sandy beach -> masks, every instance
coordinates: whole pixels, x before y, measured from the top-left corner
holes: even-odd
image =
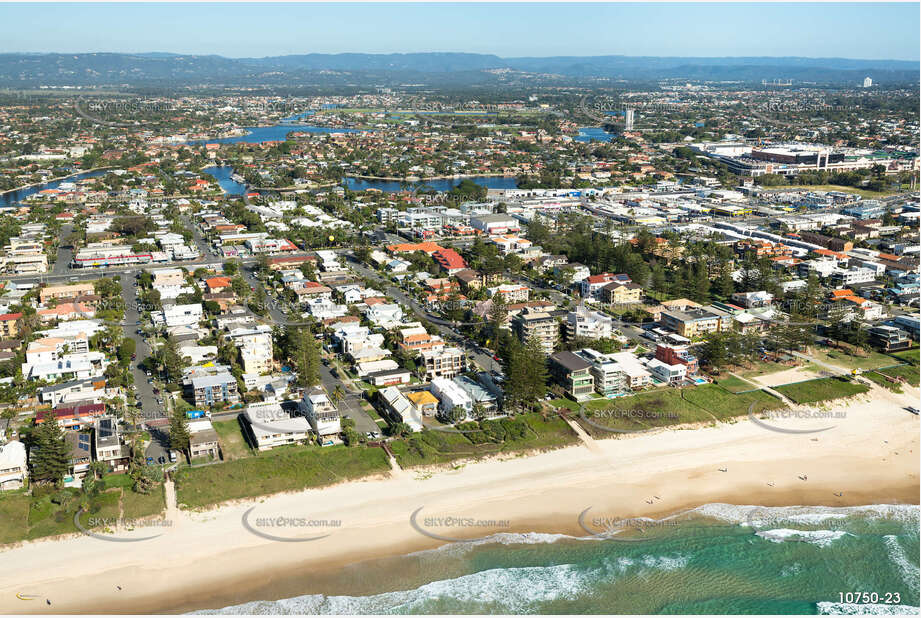
[[[430,517],[463,517],[504,522],[500,529],[470,528],[463,538],[480,537],[492,532],[535,532],[586,535],[578,524],[579,513],[592,506],[593,512],[614,517],[663,516],[707,503],[802,505],[919,504],[918,418],[903,409],[918,402],[919,390],[907,387],[902,395],[877,387],[867,394],[826,408],[846,413],[832,418],[774,418],[768,423],[783,429],[833,428],[821,432],[796,434],[772,431],[745,418],[711,428],[666,430],[653,434],[602,440],[542,454],[468,464],[451,470],[407,471],[385,478],[348,483],[322,489],[272,496],[198,513],[168,511],[169,526],[117,534],[124,538],[159,535],[139,542],[110,542],[86,536],[29,543],[0,551],[0,611],[7,613],[174,613],[299,594],[298,583],[312,571],[326,573],[344,564],[435,547],[443,542],[419,532],[410,522],[411,514],[422,507],[416,523],[425,526]],[[279,526],[259,529],[283,538],[323,538],[300,542],[270,540],[248,531],[243,517],[251,528],[271,519]],[[282,526],[283,521],[302,519],[326,521],[314,527]],[[426,527],[435,534],[457,535],[457,529]],[[36,595],[33,600],[21,600],[17,595]]]

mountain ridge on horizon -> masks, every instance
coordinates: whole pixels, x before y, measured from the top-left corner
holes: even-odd
[[[351,73],[356,80],[394,84],[416,79],[435,85],[451,84],[453,77],[462,85],[497,83],[501,80],[490,72],[502,70],[534,75],[542,79],[572,80],[589,79],[652,81],[667,79],[715,81],[752,81],[784,79],[825,84],[853,83],[870,73],[875,83],[917,83],[921,61],[755,56],[692,57],[607,55],[595,56],[500,57],[496,55],[461,52],[444,52],[297,54],[278,56],[230,58],[218,55],[177,54],[170,52],[123,53],[113,52],[85,52],[67,53],[50,52],[46,53],[0,53],[0,86],[54,85],[233,83],[274,83],[286,79],[331,83],[348,83],[346,76],[329,73]]]

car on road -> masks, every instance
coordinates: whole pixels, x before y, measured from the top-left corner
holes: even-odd
[[[497,362],[501,362],[501,358],[497,355],[493,355],[492,358],[493,360]]]
[[[152,375],[153,374],[149,371],[147,371],[145,372],[147,377],[151,377]]]
[[[169,458],[170,462],[174,462],[174,464],[177,460],[177,456],[176,451],[170,449],[169,454]]]

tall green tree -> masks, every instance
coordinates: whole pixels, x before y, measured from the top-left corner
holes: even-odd
[[[31,480],[40,484],[46,484],[61,485],[70,465],[70,456],[63,432],[57,422],[53,419],[38,426],[32,436],[34,441],[30,456]]]
[[[190,446],[190,433],[188,427],[188,420],[186,414],[181,410],[176,408],[170,417],[169,427],[170,429],[170,448],[180,451],[188,453]]]

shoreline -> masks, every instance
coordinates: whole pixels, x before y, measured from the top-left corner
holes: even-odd
[[[37,182],[15,188],[0,191],[0,196],[29,189],[35,187],[69,179],[78,176],[104,170],[115,169],[115,166],[104,166],[85,170],[64,176],[63,176]]]
[[[0,551],[0,567],[16,575],[0,585],[0,613],[176,613],[307,594],[305,587],[347,565],[435,548],[446,543],[419,533],[410,523],[410,515],[421,506],[424,516],[458,516],[510,522],[502,530],[468,531],[462,538],[478,538],[500,532],[528,532],[588,536],[578,525],[578,514],[591,506],[598,515],[622,517],[666,516],[711,503],[770,506],[842,506],[919,503],[918,418],[899,408],[916,402],[920,391],[907,387],[902,395],[875,387],[864,400],[847,402],[847,419],[827,432],[802,435],[772,432],[745,421],[698,429],[670,429],[656,434],[595,441],[592,449],[583,444],[530,456],[474,463],[439,472],[407,470],[384,479],[355,481],[334,486],[244,501],[201,512],[167,512],[172,525],[161,537],[142,542],[114,543],[87,537],[32,542]],[[251,509],[256,516],[341,520],[341,529],[325,529],[329,536],[309,542],[277,542],[246,532],[240,521]],[[786,419],[777,422],[788,428],[810,428],[810,419]],[[15,593],[40,595],[40,600],[19,601]],[[289,536],[319,534],[316,529],[299,529]],[[80,556],[76,564],[61,564],[64,556]]]

